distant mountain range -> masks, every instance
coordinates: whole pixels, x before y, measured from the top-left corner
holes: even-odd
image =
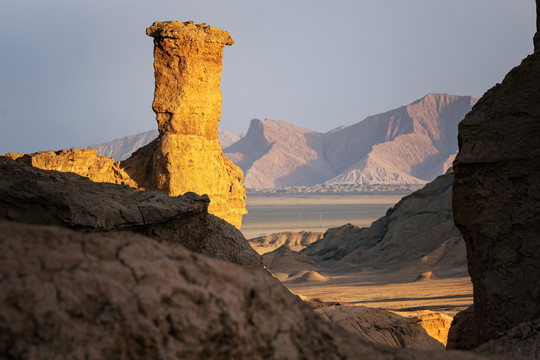
[[[412,103],[387,112],[371,116],[356,124],[337,128],[326,133],[320,133],[279,120],[252,120],[245,136],[225,130],[220,130],[220,139],[225,155],[243,170],[245,187],[258,189],[293,186],[310,186],[323,183],[330,184],[381,184],[390,185],[427,183],[443,173],[449,168],[458,149],[457,142],[458,124],[478,100],[469,96],[460,96],[445,94],[430,94]],[[100,150],[100,154],[120,160],[126,158],[135,150],[157,137],[157,129],[90,147]]]
[[[410,104],[378,115],[371,116],[356,124],[339,128],[323,134],[280,121],[272,120],[252,120],[247,135],[224,150],[225,154],[244,171],[245,185],[249,188],[269,188],[321,184],[421,184],[431,181],[450,167],[457,150],[457,134],[458,124],[471,109],[477,99],[467,96],[457,96],[445,94],[430,94]]]

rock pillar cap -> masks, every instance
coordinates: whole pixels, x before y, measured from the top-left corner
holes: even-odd
[[[146,34],[155,38],[171,38],[192,41],[198,41],[212,43],[218,43],[226,45],[232,45],[234,42],[228,31],[224,31],[220,29],[211,26],[204,23],[200,24],[196,24],[192,21],[183,22],[179,21],[166,21],[162,22],[154,22],[150,27],[146,29]]]

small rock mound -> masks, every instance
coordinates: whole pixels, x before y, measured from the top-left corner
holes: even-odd
[[[426,271],[428,272],[424,272],[419,275],[418,276],[414,281],[416,282],[420,281],[424,281],[438,278],[432,273],[434,272],[430,271]]]
[[[296,283],[317,282],[325,282],[329,280],[324,276],[315,271],[299,271],[301,272],[294,273],[289,277],[288,281]]]
[[[318,269],[319,265],[310,257],[292,250],[285,246],[283,246],[269,253],[262,255],[263,263],[265,267],[274,273],[288,273],[308,269]]]

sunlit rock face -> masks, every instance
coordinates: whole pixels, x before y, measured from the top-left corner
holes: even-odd
[[[91,149],[66,149],[55,151],[43,151],[31,154],[11,153],[6,154],[6,156],[13,159],[44,170],[55,170],[65,172],[72,172],[86,177],[95,182],[106,182],[110,183],[128,185],[132,187],[137,187],[136,182],[121,168],[120,164],[113,159],[105,156],[97,156],[97,150]]]
[[[233,41],[228,32],[203,24],[194,24],[190,22],[157,22],[147,29],[147,35],[154,37],[155,94],[153,104],[159,131],[153,163],[153,175],[152,182],[156,189],[174,196],[190,191],[209,195],[211,202],[208,211],[240,228],[245,209],[245,190],[242,171],[223,155],[218,138],[218,123],[220,119],[222,98],[220,89],[223,49],[225,45],[232,45]]]
[[[40,152],[32,154],[8,154],[12,159],[20,158],[30,165],[43,169],[77,173],[94,181],[128,185],[141,190],[158,190],[172,196],[193,192],[201,195],[207,194],[211,201],[208,208],[210,213],[229,222],[239,229],[245,209],[245,190],[242,171],[222,154],[218,131],[218,124],[221,114],[221,98],[220,83],[224,45],[232,45],[233,41],[228,32],[203,24],[196,25],[191,22],[157,22],[147,29],[147,34],[155,38],[154,61],[156,83],[153,108],[157,115],[159,135],[157,139],[133,153],[131,157],[121,162],[116,162],[111,158],[97,155],[97,150],[79,149]]]
[[[487,92],[459,125],[459,153],[454,163],[455,178],[453,189],[453,206],[455,223],[462,233],[467,246],[468,264],[474,288],[474,311],[477,339],[480,344],[496,337],[517,325],[540,317],[540,142],[540,51],[536,46],[535,53],[526,58],[520,65],[509,72],[502,83],[497,85]]]

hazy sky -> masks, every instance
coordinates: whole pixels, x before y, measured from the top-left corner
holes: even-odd
[[[58,149],[97,143],[155,128],[155,115],[151,109],[154,86],[152,48],[152,38],[145,35],[145,29],[155,21],[171,20],[204,22],[230,32],[236,44],[225,48],[222,78],[223,108],[221,128],[245,133],[252,118],[278,119],[323,132],[341,125],[359,122],[367,116],[389,110],[411,102],[433,91],[479,97],[533,50],[532,39],[535,29],[535,9],[534,0],[279,0],[145,0],[0,0],[0,153]]]

